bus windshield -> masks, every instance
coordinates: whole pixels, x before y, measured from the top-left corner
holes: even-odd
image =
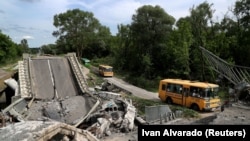
[[[113,68],[112,67],[108,67],[103,69],[105,73],[106,72],[112,72],[113,70]]]
[[[104,65],[99,65],[99,74],[102,76],[108,76],[112,77],[113,75],[113,67],[112,66]]]
[[[219,88],[217,87],[213,88],[206,88],[205,91],[206,96],[204,96],[209,98],[218,96],[218,92]]]

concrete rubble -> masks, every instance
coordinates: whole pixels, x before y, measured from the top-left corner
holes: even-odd
[[[91,114],[86,118],[77,124],[70,124],[60,120],[56,120],[57,118],[52,119],[49,117],[55,117],[57,112],[53,114],[53,111],[49,112],[50,111],[48,107],[43,110],[43,112],[48,113],[40,117],[35,118],[31,120],[27,120],[25,110],[27,113],[27,109],[22,109],[23,111],[22,115],[13,109],[8,107],[1,112],[0,117],[0,127],[2,127],[0,133],[0,140],[4,140],[7,139],[11,140],[20,135],[14,133],[10,130],[14,128],[16,129],[14,130],[19,132],[24,136],[19,139],[22,140],[33,140],[38,141],[45,135],[38,130],[46,129],[45,133],[56,127],[52,126],[56,124],[57,128],[63,128],[68,127],[67,132],[75,132],[74,135],[69,135],[65,132],[61,133],[62,129],[58,129],[59,131],[50,136],[46,136],[47,139],[60,138],[55,136],[64,134],[61,140],[69,140],[69,138],[75,138],[75,140],[82,140],[77,138],[85,138],[85,140],[96,141],[101,138],[106,136],[110,136],[114,132],[123,132],[125,133],[134,130],[134,122],[136,115],[136,109],[130,100],[123,99],[119,93],[110,92],[106,91],[96,91],[94,95],[100,99],[101,103],[95,112]],[[13,103],[11,107],[15,107],[29,103],[31,101],[20,98]],[[47,104],[56,103],[56,102],[52,100],[46,102]],[[39,103],[43,103],[40,101],[34,101],[33,106]],[[11,131],[14,136],[8,136]],[[26,129],[34,129],[35,131],[29,131]],[[34,132],[39,131],[39,135],[37,137],[38,132]],[[31,134],[35,134],[35,136]],[[43,126],[48,125],[50,126]],[[64,108],[67,109],[67,107]]]
[[[99,138],[101,138],[104,136],[108,136],[112,134],[112,131],[117,132],[125,132],[125,133],[133,130],[134,128],[134,122],[136,115],[136,109],[133,105],[132,102],[121,98],[120,94],[116,93],[101,91],[97,93],[98,97],[106,97],[103,100],[100,110],[94,113],[86,120],[86,124],[90,124],[90,126],[85,130],[89,131],[95,135]]]
[[[71,127],[66,130],[71,130],[77,133],[74,138],[82,138],[87,136],[86,133],[88,133],[88,137],[92,137],[91,141],[95,141],[102,138],[102,137],[111,135],[113,131],[114,132],[128,132],[133,130],[134,126],[134,122],[136,115],[136,110],[130,101],[121,98],[121,96],[117,93],[115,93],[102,91],[97,93],[101,99],[105,94],[105,99],[102,99],[102,103],[99,110],[95,112],[90,115],[77,127],[73,125],[68,124],[61,122],[56,121],[45,116],[35,121],[30,121],[23,118],[16,119],[13,115],[16,113],[10,110],[8,113],[12,113],[12,115],[9,115],[1,113],[0,119],[2,127],[0,133],[0,140],[9,139],[7,134],[10,133],[10,129],[15,128],[15,130],[24,135],[23,140],[34,140],[39,141],[39,136],[46,136],[41,134],[37,137],[32,139],[32,135],[28,132],[34,132],[32,131],[27,131],[26,128],[30,129],[39,130],[43,124],[48,125],[53,124],[51,125],[57,124],[58,128],[67,127]],[[67,134],[57,132],[59,133],[45,137],[52,139],[58,134]],[[46,126],[45,129],[49,130],[56,127],[50,126]],[[20,135],[13,133],[12,134],[17,136],[12,136],[10,140]],[[65,138],[71,138],[73,137],[62,137]],[[31,134],[39,134],[35,132]],[[44,131],[44,135],[47,131]],[[29,136],[24,134],[29,134],[30,138]],[[85,140],[90,140],[89,138]]]
[[[98,86],[94,89],[88,88],[86,81],[81,72],[79,65],[74,56],[72,54],[68,56],[69,63],[72,69],[68,69],[67,60],[58,58],[54,59],[50,58],[46,61],[47,58],[37,59],[31,60],[26,58],[23,62],[19,62],[19,81],[12,78],[6,80],[5,84],[13,90],[15,94],[11,98],[11,103],[0,112],[0,140],[10,140],[31,141],[51,141],[55,140],[66,141],[98,141],[105,136],[109,136],[113,133],[121,132],[125,133],[134,130],[134,122],[136,115],[136,109],[133,105],[131,100],[123,99],[120,94],[115,92],[115,87],[111,84],[103,83],[98,90]],[[65,73],[69,73],[67,77],[76,77],[69,83],[77,84],[76,88],[67,86],[68,88],[59,86],[64,84],[61,78]],[[48,68],[48,70],[42,70],[48,73],[43,76],[51,76],[52,82],[45,82],[49,79],[45,79],[34,70],[40,71],[42,65],[44,69]],[[73,93],[68,94],[69,89],[72,89]],[[72,75],[68,70],[73,70]],[[38,86],[38,84],[44,84],[44,86]],[[50,87],[46,91],[45,87]],[[52,86],[48,84],[48,83],[54,84]],[[43,89],[45,94],[43,95]]]
[[[0,133],[0,139],[6,141],[12,141],[16,140],[21,141],[48,141],[46,140],[55,141],[100,141],[94,135],[89,132],[88,131],[79,129],[67,124],[61,122],[51,121],[23,121],[21,122],[17,122],[3,128],[1,128]]]

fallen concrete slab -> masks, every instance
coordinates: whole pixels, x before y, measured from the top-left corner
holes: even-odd
[[[70,125],[59,122],[53,121],[26,121],[22,122],[19,122],[9,125],[0,129],[0,140],[3,141],[16,141],[14,140],[23,141],[42,141],[55,140],[72,139],[78,141],[100,141],[94,135],[87,131],[76,128]]]

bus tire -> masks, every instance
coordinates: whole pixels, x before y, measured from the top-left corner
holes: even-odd
[[[193,109],[195,111],[199,111],[199,106],[196,104],[192,104],[191,109]]]
[[[168,104],[172,104],[173,102],[171,98],[169,97],[167,97],[166,102]]]

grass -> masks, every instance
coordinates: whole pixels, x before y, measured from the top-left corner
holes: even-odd
[[[199,113],[198,112],[188,108],[176,105],[170,105],[170,109],[174,112],[178,110],[182,111],[183,113],[183,117],[190,118],[196,118],[200,117]]]
[[[137,110],[137,114],[141,116],[144,116],[145,114],[145,106],[152,106],[163,105],[167,105],[166,103],[153,101],[152,100],[142,99],[132,95],[123,95],[124,99],[125,98],[131,99],[133,104],[136,108]],[[170,108],[172,112],[174,112],[178,110],[182,111],[183,113],[183,117],[188,118],[197,118],[199,117],[199,113],[198,112],[188,108],[177,105],[169,105],[169,109]]]
[[[88,86],[91,87],[95,87],[97,85],[101,85],[104,81],[101,77],[97,77],[95,74],[91,73],[89,73],[88,76],[89,79],[87,79]]]

